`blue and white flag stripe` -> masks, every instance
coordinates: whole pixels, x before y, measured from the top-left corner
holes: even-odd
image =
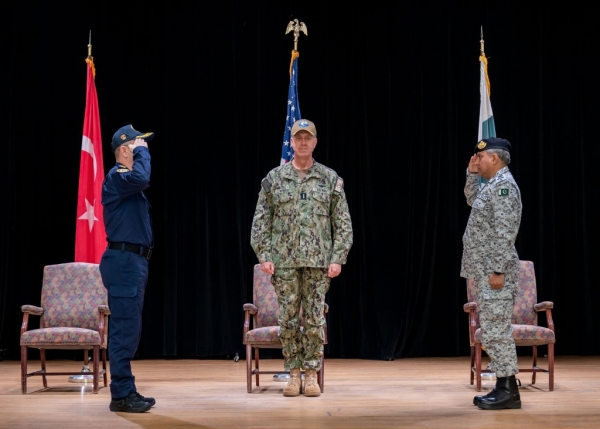
[[[298,76],[298,51],[292,51],[292,63],[290,81],[288,94],[286,120],[283,141],[280,166],[290,161],[293,157],[294,153],[290,143],[292,127],[295,121],[301,118],[298,96],[297,82]]]

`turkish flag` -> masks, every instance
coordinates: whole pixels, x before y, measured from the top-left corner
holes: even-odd
[[[103,207],[101,203],[101,193],[104,174],[101,131],[97,94],[95,84],[95,70],[93,59],[90,55],[86,60],[87,66],[87,79],[86,102],[81,153],[76,226],[75,261],[82,262],[99,263],[106,246],[106,236],[103,217]]]

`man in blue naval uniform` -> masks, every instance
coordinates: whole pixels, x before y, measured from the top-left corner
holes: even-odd
[[[472,402],[482,409],[489,410],[522,408],[515,375],[518,371],[516,348],[512,333],[511,319],[516,295],[518,290],[519,260],[515,244],[521,220],[522,206],[520,190],[509,169],[511,145],[507,140],[493,137],[484,139],[477,144],[468,166],[464,192],[471,211],[463,239],[463,251],[460,276],[474,280],[477,291],[477,301],[482,337],[482,345],[491,359],[490,364],[497,376],[496,387],[485,396],[476,396]],[[479,188],[479,177],[487,178],[487,183]]]
[[[154,242],[150,214],[150,205],[143,191],[149,187],[151,172],[151,158],[146,141],[152,140],[154,133],[142,133],[127,125],[119,129],[113,136],[111,146],[116,159],[116,164],[105,177],[102,189],[102,202],[104,209],[104,219],[108,244],[100,263],[100,271],[104,285],[108,292],[109,307],[111,311],[108,333],[108,346],[111,380],[110,388],[111,394],[110,410],[125,412],[145,412],[155,404],[154,398],[144,397],[137,392],[131,364],[140,341],[142,328],[142,312],[150,259]]]

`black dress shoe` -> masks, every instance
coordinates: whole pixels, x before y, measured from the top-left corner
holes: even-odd
[[[486,397],[482,397],[477,404],[480,409],[490,410],[509,409],[520,409],[521,405],[520,396],[516,379],[514,375],[497,378],[496,386],[494,390],[495,391],[494,395],[490,395]]]
[[[135,393],[139,399],[149,404],[150,404],[151,407],[155,405],[156,402],[154,398],[152,397],[145,397],[140,394],[138,393],[140,392],[135,392]]]
[[[138,397],[138,393],[134,392],[123,398],[117,399],[112,399],[109,406],[110,411],[117,412],[138,413],[145,412],[151,408],[151,405]]]

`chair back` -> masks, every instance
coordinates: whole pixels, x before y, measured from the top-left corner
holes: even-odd
[[[271,280],[271,275],[263,272],[260,268],[260,264],[254,265],[253,284],[253,303],[258,307],[258,311],[255,317],[255,322],[254,329],[269,326],[278,326],[279,308],[277,294]]]
[[[534,309],[537,299],[537,292],[534,265],[532,261],[521,260],[519,274],[519,288],[517,296],[515,298],[515,302],[511,324],[533,325],[537,325],[537,314]],[[467,297],[469,302],[478,302],[477,290],[473,279],[467,279]],[[478,320],[476,325],[479,327]]]
[[[515,304],[512,319],[512,324],[533,325],[537,325],[537,313],[534,309],[534,307],[537,302],[537,292],[534,265],[532,261],[520,261],[519,282],[519,291],[515,299]]]
[[[107,291],[104,287],[100,274],[98,264],[78,262],[44,266],[41,302],[44,313],[40,320],[40,328],[65,327],[71,327],[97,330],[99,317],[98,305],[108,305]]]

